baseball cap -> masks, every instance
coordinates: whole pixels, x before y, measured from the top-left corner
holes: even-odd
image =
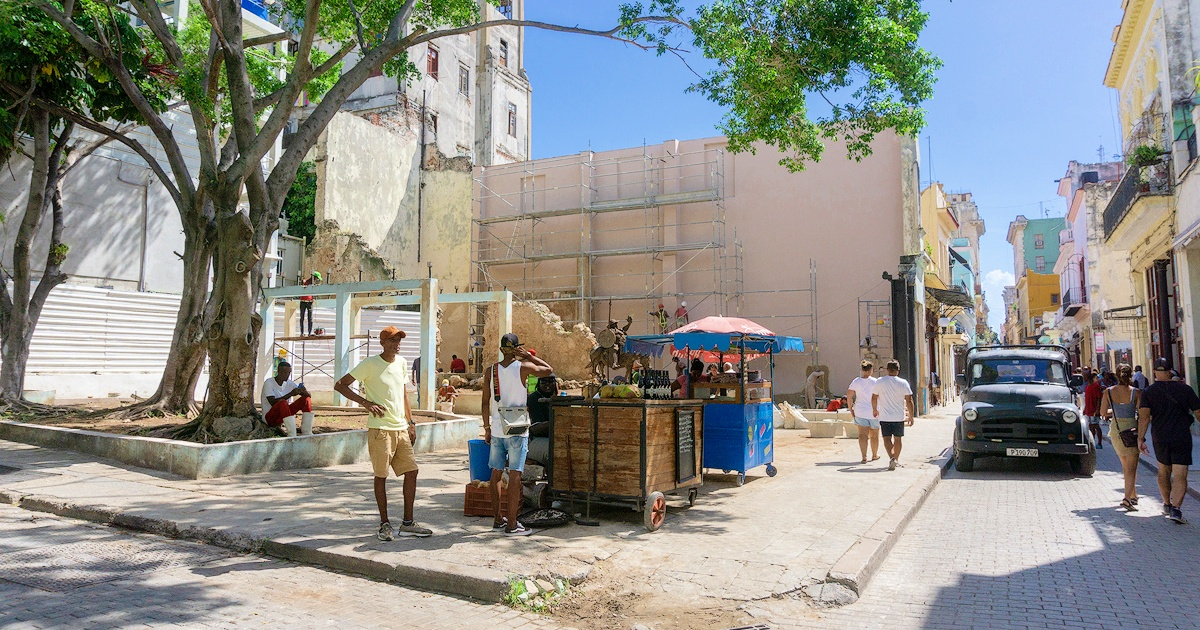
[[[314,270],[312,273],[312,277],[318,280],[322,280],[322,276],[320,272]]]
[[[404,331],[400,330],[394,326],[388,326],[380,331],[379,336],[379,341],[382,342],[398,334],[400,339],[404,339],[406,335]]]
[[[1159,357],[1161,358],[1156,359],[1154,366],[1154,371],[1170,371],[1171,369],[1169,363],[1166,358]]]
[[[522,346],[517,335],[514,333],[507,333],[501,337],[500,344],[501,348],[517,348]]]

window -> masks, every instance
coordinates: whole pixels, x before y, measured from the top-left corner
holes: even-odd
[[[459,79],[459,90],[462,95],[470,97],[470,76],[469,69],[464,66],[460,66]]]
[[[436,81],[439,76],[439,56],[438,51],[434,46],[429,46],[427,54],[427,72],[428,76]]]
[[[516,105],[512,103],[508,103],[508,135],[512,137],[517,137],[517,112]]]
[[[1035,249],[1044,249],[1044,235],[1040,234],[1034,234],[1034,245]]]
[[[435,135],[437,134],[438,130],[438,117],[436,113],[430,113],[430,128]]]
[[[1044,256],[1037,256],[1035,264],[1037,272],[1045,272],[1045,265],[1046,261]]]
[[[513,6],[512,5],[512,0],[501,0],[497,6],[498,12],[507,19],[512,19]]]
[[[1054,305],[1058,305],[1060,302],[1060,294],[1056,293],[1052,293],[1051,296],[1051,303]]]
[[[499,52],[500,64],[504,67],[508,67],[509,51],[508,47],[508,43],[506,40],[500,39]]]

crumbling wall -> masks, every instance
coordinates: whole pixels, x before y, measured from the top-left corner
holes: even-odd
[[[317,227],[315,239],[308,245],[306,256],[306,267],[303,271],[305,278],[313,270],[320,271],[324,277],[323,281],[328,284],[337,283],[386,280],[392,278],[392,270],[381,256],[366,244],[360,236],[354,233],[341,231],[336,222],[327,220],[320,223]]]
[[[585,381],[593,379],[589,367],[591,350],[596,346],[596,340],[590,329],[582,324],[577,324],[569,329],[564,328],[562,320],[541,303],[514,301],[512,306],[513,316],[513,332],[517,334],[524,346],[536,350],[538,356],[554,367],[556,376],[567,381]],[[484,366],[488,365],[497,360],[498,342],[493,325],[497,307],[491,304],[488,309],[488,324],[485,335]]]

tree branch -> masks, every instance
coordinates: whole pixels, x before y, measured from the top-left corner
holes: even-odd
[[[358,46],[354,43],[348,43],[328,60],[312,70],[311,75],[301,79],[303,84],[330,71]],[[256,113],[260,113],[266,109],[279,103],[289,87],[285,85],[266,96],[255,100],[255,107]],[[297,68],[293,67],[293,73],[297,72]]]
[[[586,35],[610,39],[635,46],[643,50],[657,50],[657,46],[651,46],[616,35],[627,26],[622,25],[606,30],[587,29],[579,27],[573,27],[538,21],[506,19],[506,20],[487,21],[450,29],[431,31],[414,37],[409,46],[444,37],[471,33],[489,28],[509,26],[535,28],[552,31]],[[674,24],[691,30],[691,25],[684,20],[670,16],[644,16],[632,20],[631,24],[646,23]]]
[[[184,199],[178,187],[172,181],[159,163],[141,143],[78,113],[38,99],[34,99],[36,105],[59,117],[77,124],[89,130],[108,137],[127,146],[142,158],[160,179],[180,209],[185,208]]]
[[[124,93],[135,107],[166,153],[170,167],[175,176],[175,196],[181,209],[195,196],[191,175],[181,149],[172,132],[137,86],[132,77],[119,58],[111,54],[112,49],[96,41],[47,0],[29,0],[32,4],[65,29],[91,55],[101,60],[118,81]],[[170,179],[162,176],[165,184]],[[149,163],[158,164],[152,158]],[[87,127],[83,122],[76,120],[81,125]]]
[[[288,40],[291,38],[291,33],[287,31],[282,31],[284,32],[245,39],[243,43],[243,47],[253,47]]]
[[[181,67],[183,56],[172,30],[163,17],[162,10],[157,2],[149,2],[145,0],[129,0],[134,7],[142,21],[146,22],[154,36],[161,43],[170,62],[177,67]]]

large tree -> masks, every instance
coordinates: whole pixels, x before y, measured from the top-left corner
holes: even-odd
[[[0,220],[17,222],[11,250],[11,264],[0,263],[3,280],[0,284],[0,397],[10,402],[23,399],[26,364],[34,331],[49,293],[68,278],[62,269],[70,247],[64,238],[63,182],[79,161],[110,140],[106,137],[79,131],[75,123],[65,120],[61,113],[70,111],[102,117],[113,123],[136,121],[140,117],[106,71],[100,71],[62,26],[35,9],[15,4],[0,5],[0,167],[11,167],[10,158],[23,155],[28,161],[28,189],[21,213]],[[166,107],[161,92],[154,87],[157,68],[135,56],[122,60],[156,112]],[[126,24],[105,23],[88,25],[92,33],[105,32],[105,37],[137,38],[136,32]],[[37,251],[37,239],[48,219],[50,228],[44,249]]]
[[[339,108],[366,79],[382,70],[403,80],[418,74],[405,51],[435,39],[505,26],[545,29],[618,40],[663,54],[682,54],[689,44],[716,64],[691,88],[728,109],[720,126],[735,151],[751,150],[762,141],[784,150],[789,169],[821,157],[823,138],[844,138],[852,158],[869,153],[872,136],[885,128],[912,135],[924,124],[920,103],[930,96],[938,60],[916,44],[926,19],[918,0],[712,0],[688,16],[677,0],[622,4],[611,28],[592,29],[530,20],[482,20],[477,0],[282,0],[277,6],[277,23],[290,25],[294,53],[272,56],[261,48],[275,38],[245,38],[240,0],[206,0],[192,7],[197,18],[177,33],[153,0],[24,0],[61,24],[92,57],[110,71],[145,118],[167,157],[166,165],[155,165],[184,217],[184,298],[161,394],[176,409],[190,400],[206,349],[210,359],[210,389],[196,426],[201,431],[216,416],[252,416],[255,360],[261,323],[255,312],[263,248],[276,227],[284,200],[306,155]],[[95,36],[85,25],[121,18],[123,10],[135,13],[148,27],[148,56],[177,68],[179,97],[185,101],[197,131],[200,165],[196,173],[188,169],[181,146],[121,60],[124,42]],[[267,170],[262,162],[294,112],[299,95],[316,85],[325,93],[300,124],[283,155]],[[353,52],[355,62],[334,78],[329,76]],[[808,107],[813,97],[822,101],[816,115]],[[211,294],[207,293],[209,261],[213,271]],[[77,122],[102,127],[96,119]]]

